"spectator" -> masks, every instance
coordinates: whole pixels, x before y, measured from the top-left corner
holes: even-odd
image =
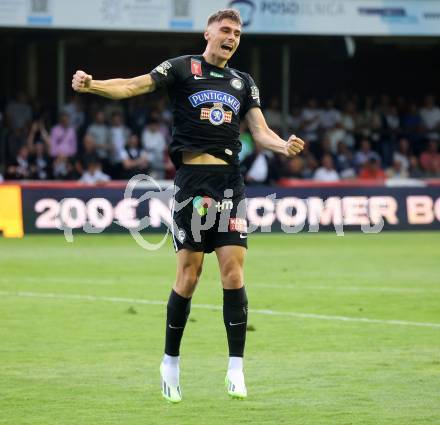
[[[275,181],[279,178],[278,172],[279,168],[274,157],[271,152],[263,151],[257,144],[254,151],[254,152],[245,158],[241,165],[243,172],[245,183],[253,185],[264,184],[268,184]]]
[[[118,113],[114,113],[112,117],[112,124],[110,128],[110,132],[111,154],[110,160],[112,169],[112,173],[113,177],[120,178],[122,171],[122,153],[124,149],[130,135],[130,131],[128,127],[125,126],[122,114]]]
[[[156,178],[163,179],[165,175],[165,153],[167,146],[167,142],[163,132],[161,132],[159,119],[152,117],[142,132],[142,145],[148,155],[150,167],[150,171],[153,177]]]
[[[98,158],[105,164],[108,164],[110,154],[112,150],[110,139],[110,131],[105,121],[105,115],[102,110],[98,110],[95,114],[94,120],[88,127],[85,134],[93,137]]]
[[[139,137],[135,134],[132,134],[129,138],[126,146],[122,154],[123,178],[128,179],[132,177],[137,174],[146,174],[148,171],[148,165],[149,165],[147,152],[140,147]]]
[[[303,176],[304,178],[309,179],[313,178],[314,173],[317,168],[318,168],[319,164],[315,156],[310,150],[310,144],[306,143],[303,150],[301,157],[304,158],[304,163]]]
[[[10,132],[6,134],[5,139],[5,152],[7,158],[16,158],[21,147],[26,145],[27,140],[26,139],[26,130],[23,128],[15,128]]]
[[[38,180],[49,180],[52,176],[52,165],[51,160],[46,150],[46,146],[44,142],[38,141],[33,146],[33,154],[31,157],[31,168],[32,178]]]
[[[371,149],[371,142],[367,139],[362,139],[360,145],[360,149],[355,153],[354,160],[354,165],[359,169],[366,163],[371,159],[375,159],[380,164],[380,158],[379,154]]]
[[[50,137],[48,132],[46,129],[45,124],[43,120],[37,120],[32,123],[27,139],[27,145],[32,153],[36,144],[44,144],[48,149],[50,146]]]
[[[304,178],[304,159],[300,156],[294,156],[294,157],[287,159],[286,163],[284,165],[284,169],[283,176],[289,178],[295,178],[299,179]]]
[[[386,167],[386,174],[391,178],[403,177],[407,174],[412,178],[427,176],[440,176],[436,163],[440,148],[438,138],[440,134],[440,110],[433,96],[427,96],[420,110],[414,99],[406,99],[401,96],[392,99],[387,95],[381,96],[380,105],[375,109],[373,97],[360,98],[354,95],[340,95],[337,103],[345,105],[343,114],[336,108],[334,99],[323,100],[324,109],[320,111],[315,100],[310,99],[303,110],[295,106],[293,117],[289,116],[289,126],[293,134],[303,134],[305,129],[312,133],[309,143],[301,156],[292,160],[274,159],[275,166],[281,161],[280,173],[297,178],[313,178],[319,165],[316,159],[327,154],[332,154],[335,168],[341,178],[353,178],[353,168],[359,172],[366,161],[373,157]],[[123,165],[130,143],[125,147],[130,131],[125,125],[121,113],[117,120],[123,123],[112,126],[112,132],[105,121],[104,108],[122,111],[122,103],[88,104],[88,110],[95,111],[94,120],[84,133],[95,141],[90,144],[86,139],[78,146],[79,154],[72,163],[73,153],[77,151],[77,134],[72,125],[66,124],[62,117],[49,133],[45,129],[50,129],[50,109],[37,103],[31,107],[23,93],[6,104],[2,123],[0,117],[0,169],[4,177],[9,177],[8,167],[24,159],[20,150],[23,145],[28,147],[28,162],[31,172],[28,178],[43,179],[49,178],[66,179],[77,179],[87,170],[88,156],[95,160],[97,155],[105,173],[127,178],[138,170],[130,170]],[[130,124],[132,129],[147,122],[142,128],[141,146],[146,142],[151,160],[148,165],[152,170],[152,175],[161,178],[171,178],[174,170],[166,150],[170,138],[169,109],[163,96],[149,103],[139,98],[130,103]],[[241,160],[253,152],[252,135],[242,126],[240,138],[243,147],[239,155]],[[267,110],[269,121],[281,128],[282,120],[278,98],[274,98]],[[78,109],[83,116],[82,107],[74,97],[66,109],[76,122],[84,122],[84,118],[76,119]],[[360,149],[354,154],[351,147],[355,137]],[[32,108],[41,117],[32,122]],[[318,113],[319,117],[317,124],[312,118]],[[357,103],[363,106],[360,110],[356,110]],[[110,161],[114,164],[115,169],[109,168]],[[299,97],[292,104],[299,105]],[[88,145],[95,145],[89,150]]]
[[[95,145],[95,140],[91,134],[87,133],[83,139],[81,153],[77,157],[75,163],[75,167],[78,174],[82,175],[87,168],[89,162],[100,161],[98,157]]]
[[[155,105],[160,121],[164,123],[167,127],[171,126],[172,122],[172,114],[171,110],[167,107],[167,98],[163,96],[162,97],[158,99]]]
[[[267,122],[270,128],[272,128],[275,132],[279,133],[282,128],[282,115],[280,107],[280,102],[278,97],[275,96],[270,99],[268,106],[264,111],[264,115]]]
[[[70,159],[61,155],[56,157],[53,161],[52,170],[53,178],[57,180],[73,180],[77,178],[77,174],[72,163]]]
[[[355,142],[354,134],[356,130],[356,124],[357,120],[356,107],[353,102],[347,102],[341,120],[342,126],[346,133],[344,143],[349,147],[353,149]]]
[[[409,171],[409,177],[412,178],[423,178],[424,174],[421,168],[420,167],[418,158],[414,155],[413,154],[410,158],[410,163],[408,173]]]
[[[342,179],[355,178],[356,174],[354,166],[353,155],[347,146],[343,142],[339,142],[337,150],[336,161],[336,168]]]
[[[409,169],[410,161],[410,147],[409,140],[405,138],[399,138],[398,150],[393,152],[393,163],[395,164],[397,160],[401,165],[402,169],[403,172],[407,173]]]
[[[95,160],[91,160],[88,162],[86,171],[82,175],[79,181],[82,183],[93,184],[102,183],[110,181],[110,177],[102,171],[101,165],[97,157]]]
[[[367,97],[365,100],[365,105],[363,109],[357,115],[355,124],[358,135],[363,138],[370,138],[377,141],[379,138],[379,131],[381,127],[381,122],[380,115],[374,110],[372,97]]]
[[[434,137],[439,136],[440,126],[440,108],[435,105],[435,101],[434,96],[430,95],[425,98],[424,106],[420,111],[420,117],[421,115],[423,125],[427,132],[429,136],[434,135]]]
[[[419,112],[416,103],[412,102],[407,109],[407,112],[403,114],[402,123],[402,127],[403,131],[410,140],[416,142],[419,138],[423,123]]]
[[[331,98],[325,101],[325,109],[322,110],[320,114],[320,127],[325,131],[329,130],[335,127],[339,123],[340,123],[342,119],[342,115],[340,111],[335,108],[334,102]]]
[[[59,123],[52,128],[50,135],[50,151],[49,153],[51,157],[56,157],[61,156],[66,157],[70,157],[74,156],[77,152],[77,138],[75,130],[70,124],[68,114],[64,113],[61,113],[59,119]]]
[[[73,95],[70,100],[63,108],[63,112],[69,116],[69,121],[72,126],[78,131],[84,124],[85,120],[85,116],[81,99],[79,95]]]
[[[130,98],[129,103],[129,120],[130,128],[136,133],[140,133],[145,125],[146,121],[149,111],[149,109],[145,101],[145,97],[141,96]]]
[[[113,119],[115,115],[120,115],[123,121],[124,113],[124,108],[122,102],[119,100],[113,100],[110,102],[106,103],[104,108],[103,108],[105,116],[105,118],[107,122],[112,122]]]
[[[431,138],[428,143],[427,149],[421,154],[420,159],[420,163],[423,170],[428,176],[432,177],[436,176],[440,176],[440,154],[438,151],[438,143],[436,139]]]
[[[331,155],[333,160],[333,164],[335,161],[336,157],[332,150],[331,142],[329,138],[323,137],[320,141],[319,145],[312,145],[311,149],[312,148],[314,148],[314,153],[316,154],[317,158],[322,159],[323,156],[327,154]]]
[[[382,130],[381,139],[380,143],[378,147],[381,153],[381,156],[385,164],[390,164],[392,161],[393,151],[395,144],[396,139],[400,134],[401,131],[400,126],[400,119],[398,113],[397,107],[391,104],[385,111],[382,117]]]
[[[334,182],[339,180],[339,175],[335,169],[332,156],[329,154],[324,154],[321,160],[321,167],[316,170],[314,174],[314,180],[328,182]]]
[[[336,153],[338,144],[342,142],[345,144],[347,133],[341,122],[337,122],[334,126],[334,127],[330,129],[326,132],[324,137],[328,138],[331,148],[332,153]]]
[[[29,160],[29,150],[27,146],[23,145],[18,151],[17,156],[10,163],[7,168],[6,176],[10,179],[27,179],[31,177],[31,172]]]
[[[318,139],[320,124],[320,119],[321,113],[318,107],[317,101],[312,98],[308,100],[307,106],[303,109],[301,117],[301,133],[304,139],[310,142],[316,142]]]
[[[292,112],[289,118],[288,123],[290,132],[295,134],[299,132],[300,131],[301,123],[301,110],[299,107],[295,106],[292,110]]]
[[[383,117],[383,126],[386,134],[389,138],[394,139],[400,132],[400,119],[397,108],[396,106],[390,106],[385,113]]]
[[[168,124],[165,123],[162,117],[162,113],[157,109],[156,108],[151,111],[151,112],[148,118],[147,123],[147,125],[149,121],[157,121],[159,124],[159,130],[163,135],[165,138],[167,145],[170,143],[170,130]]]
[[[405,179],[409,177],[409,173],[408,170],[405,170],[402,163],[400,159],[395,159],[391,167],[389,167],[386,171],[386,177],[390,179]]]
[[[361,179],[376,180],[380,179],[382,180],[386,178],[384,171],[380,167],[378,159],[374,157],[370,157],[363,165],[359,174],[359,178]]]
[[[26,130],[30,124],[32,119],[32,109],[24,92],[19,92],[14,100],[10,101],[6,107],[6,113],[7,121],[8,125],[13,131],[19,129]]]

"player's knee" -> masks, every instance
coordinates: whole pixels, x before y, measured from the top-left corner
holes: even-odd
[[[237,289],[243,286],[243,277],[241,269],[239,267],[235,267],[227,270],[223,273],[222,274],[222,279],[223,287],[226,289]]]
[[[180,271],[177,276],[176,282],[176,286],[180,291],[181,293],[185,293],[185,295],[191,296],[196,286],[201,272],[201,268],[196,267],[192,265],[188,265],[183,267]]]

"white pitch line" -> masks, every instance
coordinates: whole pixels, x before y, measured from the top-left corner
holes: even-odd
[[[122,279],[101,279],[77,277],[77,278],[66,277],[44,276],[38,277],[38,278],[30,276],[21,276],[19,277],[10,278],[8,277],[0,277],[0,283],[5,283],[7,284],[24,282],[27,283],[49,283],[68,284],[83,285],[81,284],[92,285],[106,285],[106,286],[119,283],[123,283]]]
[[[440,293],[440,288],[409,288],[399,287],[377,286],[332,286],[308,284],[277,284],[251,283],[248,288],[288,289],[286,290],[319,290],[345,292],[382,292],[412,294],[425,294]],[[100,285],[104,286],[124,284],[124,280],[119,278],[102,278],[72,277],[64,276],[60,277],[48,276],[37,277],[33,276],[18,276],[13,278],[0,276],[0,283],[4,283],[9,284],[22,282],[31,283],[40,283],[44,282],[51,283],[79,285]],[[131,280],[129,284],[145,284],[145,282],[138,280]],[[160,282],[152,282],[158,284]]]
[[[249,309],[249,313],[265,315],[286,317],[292,317],[323,320],[379,324],[423,327],[436,328],[440,328],[440,323],[418,322],[399,320],[388,320],[365,318],[357,318],[353,317],[325,315],[309,313],[287,312],[264,309]],[[102,301],[118,303],[140,304],[147,305],[166,305],[166,301],[149,300],[132,298],[101,296],[75,294],[51,293],[19,292],[14,292],[0,291],[0,295],[11,296],[37,298],[73,300],[96,301]],[[222,306],[207,304],[192,304],[193,308],[213,310],[222,310]]]
[[[273,289],[281,289],[304,290],[324,290],[331,291],[354,292],[380,292],[403,293],[419,293],[423,294],[430,293],[439,293],[440,289],[436,288],[427,289],[413,288],[370,286],[361,287],[357,286],[331,286],[307,284],[296,285],[288,284],[266,284],[252,283],[249,287],[257,287]]]

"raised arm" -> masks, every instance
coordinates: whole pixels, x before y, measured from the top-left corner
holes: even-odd
[[[94,80],[92,76],[79,69],[73,76],[72,83],[72,88],[76,91],[82,93],[90,93],[105,97],[112,99],[120,99],[137,96],[146,93],[154,92],[156,85],[150,74],[141,75],[133,78],[125,79]]]
[[[279,137],[276,133],[271,130],[268,126],[260,108],[253,107],[246,113],[245,118],[249,129],[255,142],[263,148],[289,157],[294,156],[301,152],[304,147],[304,141],[294,135],[290,136],[287,142]]]

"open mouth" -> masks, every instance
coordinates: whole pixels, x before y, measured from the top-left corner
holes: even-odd
[[[232,52],[233,49],[232,46],[228,45],[223,45],[222,44],[221,49],[228,52]]]

